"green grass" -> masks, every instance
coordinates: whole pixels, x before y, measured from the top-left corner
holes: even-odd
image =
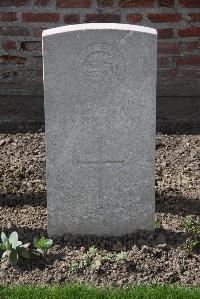
[[[69,299],[119,299],[168,299],[200,299],[200,288],[184,288],[176,286],[139,286],[132,288],[115,288],[109,289],[95,288],[89,287],[82,285],[74,285],[70,284],[63,286],[47,286],[43,287],[39,286],[16,286],[18,287],[2,286],[0,288],[0,299]]]

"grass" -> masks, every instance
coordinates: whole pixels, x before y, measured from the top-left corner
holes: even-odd
[[[139,286],[132,288],[109,288],[111,289],[94,288],[82,285],[74,285],[71,284],[63,286],[18,286],[14,287],[6,286],[0,286],[0,299],[62,299],[127,299],[189,299],[200,299],[200,288],[185,288],[177,286],[163,286],[159,285],[155,286]]]

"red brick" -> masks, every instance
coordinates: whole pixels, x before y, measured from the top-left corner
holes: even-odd
[[[183,56],[181,57],[177,57],[175,60],[176,64],[179,65],[200,65],[200,56]]]
[[[16,13],[14,12],[9,12],[7,13],[0,13],[0,21],[16,21],[17,19]]]
[[[170,64],[169,57],[159,57],[158,55],[157,61],[158,67],[161,66],[159,67],[165,66],[169,66]]]
[[[97,3],[98,7],[112,7],[113,5],[113,0],[97,0]]]
[[[33,31],[33,36],[36,37],[41,37],[42,36],[42,32],[47,28],[34,28]]]
[[[64,18],[64,22],[67,24],[75,24],[80,23],[80,16],[78,14],[74,14],[72,15],[65,15]]]
[[[60,17],[61,16],[57,13],[22,13],[22,20],[26,22],[58,22]]]
[[[116,14],[87,14],[85,20],[85,22],[109,22],[107,23],[112,22],[110,23],[115,22],[120,22],[120,15]]]
[[[191,51],[196,49],[200,49],[200,41],[193,41],[185,43],[185,45],[187,49],[187,50]]]
[[[174,7],[175,1],[176,0],[159,0],[159,6],[162,7]]]
[[[196,8],[200,7],[200,1],[198,0],[179,0],[179,4],[182,6],[192,8]]]
[[[148,18],[154,23],[171,22],[177,22],[181,20],[181,15],[179,14],[150,14],[152,13],[148,14]]]
[[[141,21],[143,17],[143,15],[138,13],[134,13],[136,14],[131,14],[127,15],[127,22],[132,23],[130,24],[136,23]]]
[[[173,36],[173,29],[171,28],[163,28],[165,29],[160,29],[156,30],[158,31],[158,38],[163,39],[168,38],[172,38]]]
[[[161,54],[175,54],[180,52],[180,48],[179,43],[167,42],[158,42],[158,53]]]
[[[56,5],[57,7],[64,8],[87,8],[91,6],[92,2],[92,0],[57,0]]]
[[[39,7],[43,7],[47,6],[50,2],[50,0],[35,0],[34,4]]]
[[[192,28],[182,29],[178,30],[178,33],[180,37],[200,37],[200,27],[190,27]]]
[[[200,22],[200,13],[192,13],[188,15],[191,17],[191,21],[194,22]]]
[[[119,4],[119,7],[125,8],[129,8],[134,7],[132,8],[139,7],[152,7],[154,6],[154,2],[156,1],[152,0],[120,0],[118,6]]]
[[[0,55],[0,61],[4,63],[8,63],[21,64],[25,64],[26,59],[25,57],[15,56],[6,55],[2,55],[1,57]]]
[[[28,2],[30,1],[26,0],[0,0],[0,7],[4,7],[3,6],[7,7],[12,6],[14,7],[25,6],[29,4]]]
[[[16,49],[16,43],[14,41],[8,40],[4,42],[2,42],[2,48],[6,50],[11,50]]]
[[[0,36],[28,36],[30,35],[29,32],[28,28],[20,26],[10,26],[4,27],[6,26],[0,26]]]
[[[42,50],[42,46],[40,41],[22,41],[20,45],[20,50],[27,51],[40,51]]]

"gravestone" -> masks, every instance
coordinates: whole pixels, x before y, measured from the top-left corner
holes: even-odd
[[[61,236],[68,233],[75,234],[120,235],[130,233],[140,229],[149,230],[154,229],[154,162],[156,83],[156,57],[157,43],[156,30],[140,26],[121,24],[78,24],[50,29],[43,32],[44,83],[46,135],[47,183],[48,213],[48,235],[53,236]]]

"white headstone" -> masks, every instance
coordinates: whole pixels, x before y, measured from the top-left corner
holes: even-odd
[[[120,235],[134,232],[139,229],[152,230],[154,226],[154,152],[156,114],[155,110],[156,98],[156,63],[157,41],[156,30],[140,26],[121,24],[83,24],[60,27],[43,31],[43,38],[46,140],[47,177],[48,217],[48,232],[50,236],[61,236],[68,233],[77,234]]]

